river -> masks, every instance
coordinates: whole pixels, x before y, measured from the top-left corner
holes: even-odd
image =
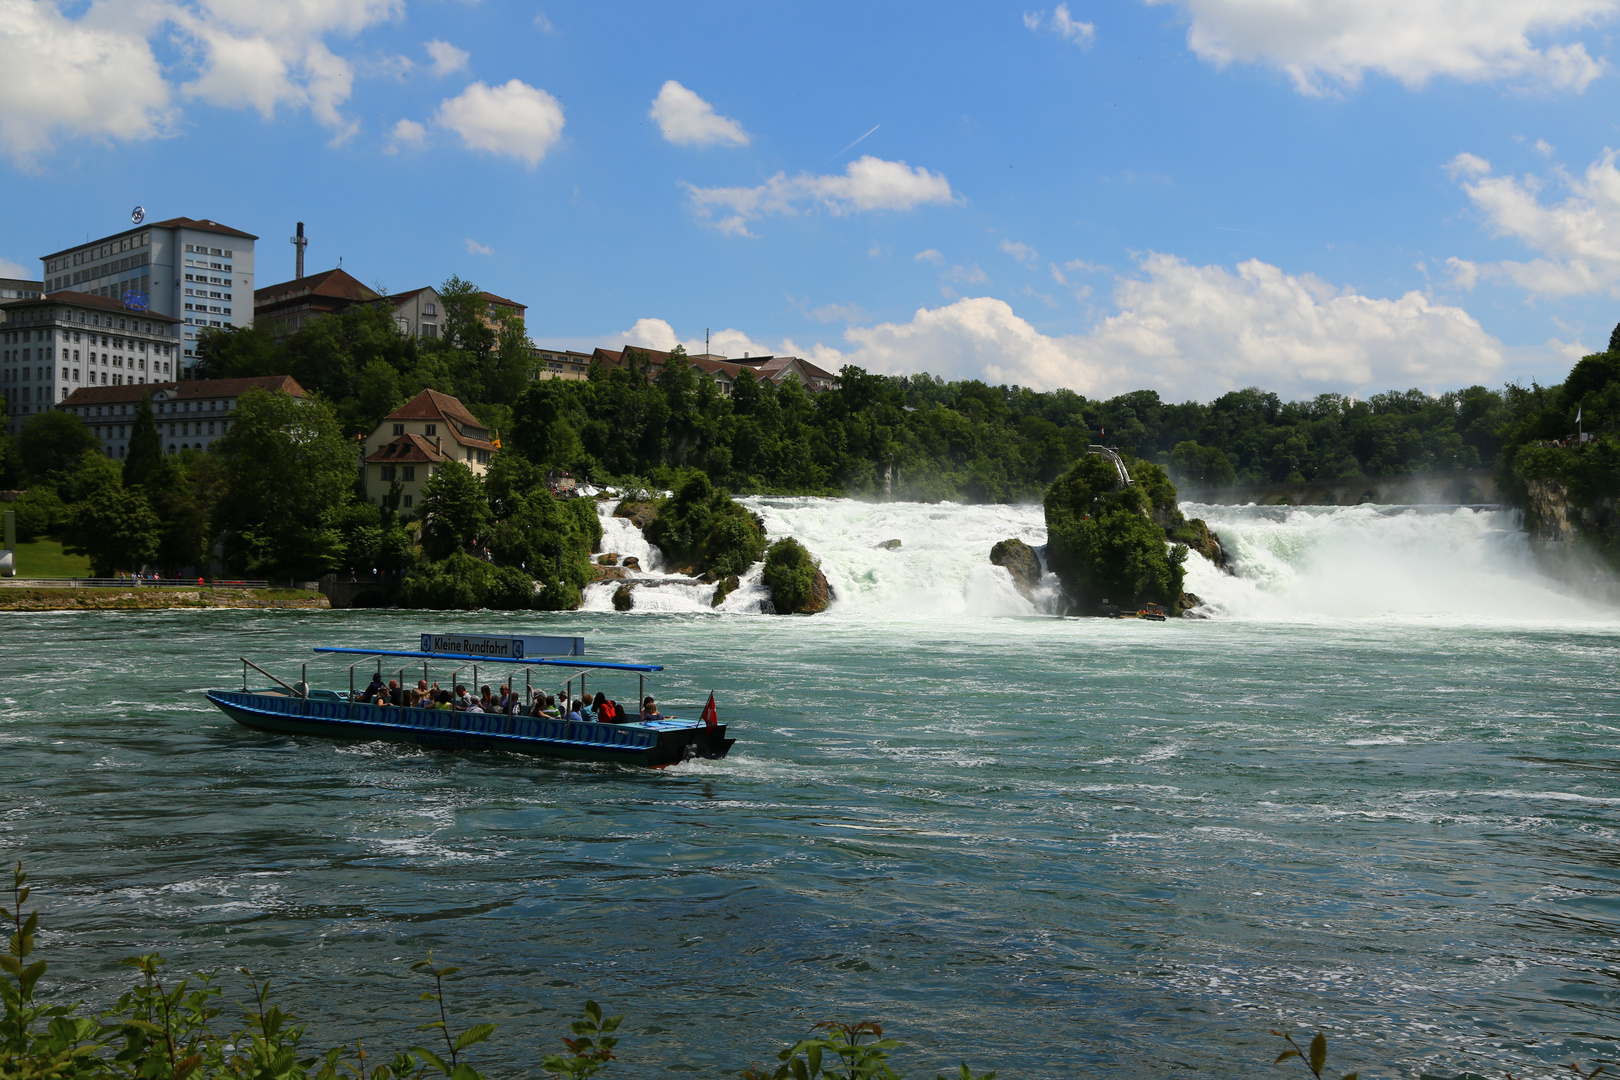
[[[359,1032],[375,1050],[408,1043],[427,1016],[406,965],[427,953],[463,968],[450,987],[458,1022],[492,1020],[501,1028],[475,1059],[498,1075],[530,1075],[587,995],[628,1016],[617,1075],[735,1072],[825,1019],[878,1020],[907,1044],[896,1063],[913,1078],[968,1063],[1009,1077],[1266,1075],[1278,1047],[1268,1028],[1327,1029],[1335,1075],[1551,1074],[1554,1063],[1614,1056],[1620,994],[1620,622],[1613,611],[1539,574],[1511,515],[1477,510],[1187,508],[1208,516],[1239,560],[1235,577],[1195,560],[1189,580],[1208,617],[1159,623],[1043,618],[1047,592],[1025,600],[984,556],[997,538],[1044,541],[1039,509],[752,499],[774,535],[797,534],[820,558],[839,599],[824,616],[762,617],[751,583],[713,613],[697,586],[638,589],[638,611],[510,615],[355,611],[6,614],[0,617],[0,747],[5,767],[4,852],[29,864],[53,990],[101,1002],[114,992],[119,957],[157,949],[179,970],[220,968],[220,983],[244,1000],[236,965],[272,975],[319,1045]],[[650,691],[684,712],[713,691],[739,742],[730,759],[653,772],[258,735],[233,726],[198,694],[237,681],[241,654],[288,674],[319,644],[406,646],[423,629],[585,634],[594,657],[666,663]]]

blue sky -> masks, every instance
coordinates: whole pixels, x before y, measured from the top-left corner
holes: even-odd
[[[1254,384],[1291,396],[1561,378],[1574,357],[1604,346],[1620,314],[1620,171],[1613,164],[1620,0],[1173,0],[1032,6],[987,4],[530,5],[487,0],[0,0],[0,185],[9,208],[0,260],[37,276],[37,255],[123,227],[137,202],[153,217],[209,217],[257,234],[259,285],[291,277],[293,222],[307,222],[310,270],[342,264],[362,280],[398,291],[458,274],[528,305],[531,337],[547,345],[701,345],[706,326],[721,353],[797,352],[821,363],[1072,388],[1094,396],[1147,387],[1179,400]]]

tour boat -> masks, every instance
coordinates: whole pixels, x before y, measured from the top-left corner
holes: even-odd
[[[663,670],[661,665],[585,661],[583,637],[497,637],[455,634],[423,634],[419,651],[318,646],[312,652],[358,658],[348,667],[349,693],[309,687],[307,662],[297,683],[290,685],[243,657],[243,689],[207,692],[207,699],[242,726],[266,732],[407,743],[433,749],[500,750],[542,757],[664,768],[694,758],[723,759],[736,740],[726,737],[726,726],[718,722],[712,694],[699,719],[640,719],[646,676]],[[525,701],[532,700],[535,674],[549,674],[561,701],[588,697],[586,678],[637,675],[635,706],[625,706],[629,722],[581,722],[555,718],[376,705],[362,702],[355,690],[355,669],[374,667],[378,680],[415,678],[418,662],[424,682],[433,678],[432,665],[440,664],[438,679],[447,689],[462,681],[477,690],[481,668],[486,682],[516,686],[515,673],[523,672]],[[277,684],[266,689],[248,689],[249,667]],[[383,665],[405,660],[398,670]]]

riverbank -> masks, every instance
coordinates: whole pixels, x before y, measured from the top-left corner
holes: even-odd
[[[210,608],[271,609],[326,609],[331,606],[323,594],[303,590],[237,589],[220,589],[204,587],[143,587],[52,588],[0,587],[0,611],[107,610],[205,609]]]

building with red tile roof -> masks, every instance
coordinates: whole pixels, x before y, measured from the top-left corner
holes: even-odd
[[[293,332],[308,324],[314,318],[343,311],[357,304],[370,303],[381,299],[380,295],[339,267],[255,290],[254,298],[254,325],[267,326],[281,333]]]
[[[456,398],[428,388],[384,418],[363,446],[363,482],[368,500],[380,505],[391,505],[402,511],[412,511],[419,506],[423,483],[445,462],[458,460],[478,475],[486,473],[491,456],[500,449],[488,429]]]

